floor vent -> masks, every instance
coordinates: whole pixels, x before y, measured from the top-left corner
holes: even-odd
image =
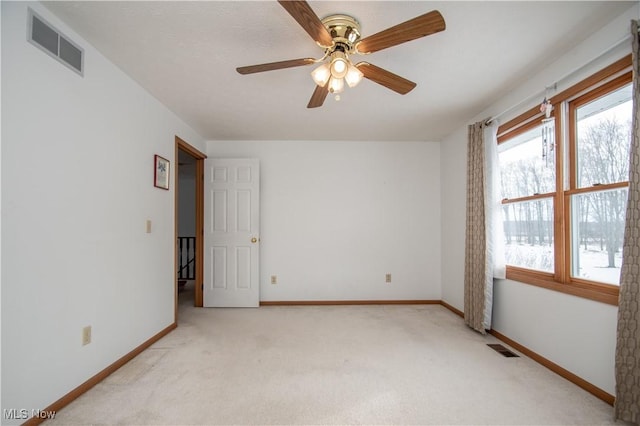
[[[46,53],[82,76],[83,74],[84,50],[61,33],[33,11],[29,8],[29,13],[28,24],[29,28],[28,35],[28,41]]]
[[[487,347],[488,346],[496,351],[505,357],[518,357],[520,356],[516,354],[500,344],[487,344]]]

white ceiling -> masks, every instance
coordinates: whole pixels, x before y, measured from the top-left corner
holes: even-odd
[[[337,13],[349,14],[359,20],[363,37],[435,9],[442,13],[447,25],[446,31],[368,55],[365,60],[418,83],[413,91],[403,96],[368,80],[353,89],[346,89],[339,102],[329,96],[321,108],[305,108],[315,87],[309,75],[313,65],[248,75],[237,74],[235,67],[306,57],[321,57],[323,52],[308,35],[276,1],[166,1],[132,2],[61,1],[44,3],[47,7],[186,122],[207,140],[385,140],[437,141],[446,136],[506,94],[510,89],[550,63],[612,19],[632,6],[634,2],[592,1],[501,1],[497,2],[467,1],[432,2],[424,1],[308,1],[319,17]]]

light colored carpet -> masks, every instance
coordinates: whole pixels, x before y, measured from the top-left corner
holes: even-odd
[[[614,424],[610,406],[527,358],[505,358],[485,345],[498,342],[493,336],[483,337],[464,326],[462,319],[439,305],[262,307],[255,309],[196,309],[181,301],[178,328],[61,411],[48,424],[237,424],[533,424]]]

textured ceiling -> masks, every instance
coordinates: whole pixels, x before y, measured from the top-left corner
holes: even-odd
[[[501,2],[353,1],[349,2],[313,1],[308,2],[320,18],[335,13],[350,14],[360,22],[363,37],[435,9],[443,14],[447,27],[446,31],[368,55],[365,60],[418,83],[413,91],[403,96],[365,79],[357,88],[346,89],[337,102],[330,95],[320,109],[305,108],[315,87],[309,73],[314,66],[293,68],[248,75],[237,74],[235,67],[305,57],[320,57],[324,53],[307,34],[276,1],[118,2],[44,2],[48,8],[208,140],[386,140],[438,141],[461,126],[529,76],[550,63],[612,19],[632,6],[634,2],[591,1]]]

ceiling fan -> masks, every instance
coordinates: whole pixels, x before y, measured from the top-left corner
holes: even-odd
[[[316,87],[306,108],[321,107],[329,92],[337,95],[343,91],[345,82],[350,87],[357,85],[363,77],[375,82],[403,95],[412,90],[417,84],[391,72],[367,62],[360,62],[353,65],[348,56],[355,54],[368,54],[442,31],[447,27],[441,14],[435,10],[419,16],[365,38],[360,37],[360,25],[353,17],[346,15],[331,15],[321,20],[305,0],[277,0],[280,4],[298,23],[324,51],[324,56],[318,59],[303,58],[235,68],[242,75],[321,63],[312,73],[312,77],[316,83]]]

